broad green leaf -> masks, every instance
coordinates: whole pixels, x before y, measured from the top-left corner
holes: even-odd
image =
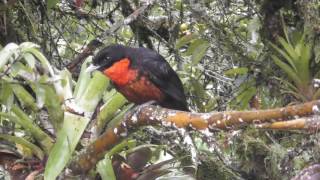
[[[51,123],[52,123],[54,127],[56,132],[58,132],[62,127],[64,115],[64,113],[62,109],[62,103],[60,99],[56,93],[55,92],[53,88],[47,85],[42,85],[44,86],[39,86],[44,89],[45,93],[45,106],[47,110],[49,115],[49,119]]]
[[[284,38],[280,37],[279,36],[278,40],[283,47],[286,51],[287,53],[291,58],[294,63],[296,63],[299,58],[299,56],[295,51],[293,46],[287,42]]]
[[[76,100],[77,105],[82,109],[87,111],[88,112],[93,112],[95,109],[98,103],[101,99],[104,91],[108,85],[109,81],[102,73],[98,72],[94,72],[93,77],[87,86],[87,87],[83,94],[77,99]]]
[[[128,140],[124,140],[120,143],[115,146],[111,149],[110,149],[106,155],[107,156],[111,156],[115,154],[118,154],[125,150],[130,149],[128,150],[135,148],[137,145],[137,141],[133,139],[126,139]],[[150,145],[153,146],[155,145]],[[147,144],[146,146],[148,146]]]
[[[13,136],[5,134],[0,134],[0,139],[7,140],[7,141],[14,142],[14,143],[22,145],[32,150],[32,153],[36,156],[41,160],[43,160],[44,156],[44,154],[42,150],[37,146],[33,144],[21,137]]]
[[[203,44],[207,44],[208,42],[207,40],[203,39],[197,39],[193,41],[192,41],[185,54],[188,56],[193,54],[198,47]]]
[[[297,43],[294,48],[295,52],[296,52],[298,57],[302,56],[301,55],[301,51],[303,44]]]
[[[99,161],[98,165],[97,163],[97,170],[100,175],[102,179],[103,180],[116,180],[116,176],[115,176],[112,164],[112,162],[110,158],[111,157],[106,157],[103,160]]]
[[[36,82],[34,83],[30,83],[31,87],[33,91],[36,95],[36,102],[38,108],[39,106],[39,109],[43,108],[45,101],[45,93],[46,93],[44,89],[40,86],[41,83]]]
[[[53,147],[49,155],[44,174],[44,179],[49,180],[55,180],[58,175],[59,175],[71,158],[76,146],[80,139],[82,134],[90,120],[89,118],[78,115],[72,114],[68,112],[65,112],[64,117],[64,122],[62,128],[58,133],[56,142]]]
[[[256,94],[256,90],[255,85],[256,83],[254,79],[252,79],[242,83],[239,88],[236,95],[235,99],[230,102],[230,106],[234,108],[240,109],[242,110],[248,108],[249,102],[254,95]]]
[[[252,80],[249,80],[245,82],[242,83],[239,88],[238,92],[241,93],[243,91],[247,90],[249,87],[254,86],[255,86],[256,83],[255,80],[251,79]]]
[[[107,127],[110,128],[112,128],[119,124],[123,119],[126,113],[134,107],[134,105],[132,102],[131,104],[124,106],[120,112],[109,122]]]
[[[0,52],[0,72],[4,65],[5,65],[10,61],[10,57],[12,61],[13,59],[18,57],[18,55],[17,55],[19,46],[14,43],[10,43],[6,45]]]
[[[27,81],[35,81],[36,79],[36,77],[31,68],[25,65],[20,61],[15,63],[11,66],[10,73],[11,77],[18,77],[22,78]]]
[[[296,98],[306,102],[307,101],[309,100],[303,95],[299,92],[295,91],[285,90],[283,91],[282,92],[282,93],[289,94],[290,94]]]
[[[25,52],[26,49],[36,49],[40,48],[40,46],[32,42],[24,42],[20,44],[19,47],[23,53],[24,52]]]
[[[298,99],[302,100],[303,101],[308,101],[305,96],[301,93],[300,94],[298,87],[297,89],[296,85],[290,82],[285,79],[279,78],[275,78],[285,85],[282,86],[284,86],[286,90],[282,90],[281,93],[285,93],[290,94],[297,98]]]
[[[297,37],[298,40],[297,43],[302,44],[306,43],[305,42],[305,40],[307,33],[307,31],[306,30],[302,31],[295,31],[293,32],[298,32],[293,34],[294,35],[293,38]]]
[[[204,112],[210,112],[214,110],[214,109],[217,105],[217,99],[215,98],[210,97],[211,99],[207,101],[207,103],[204,107]]]
[[[1,114],[4,115],[9,119],[14,121],[13,122],[20,124],[24,129],[32,134],[33,138],[37,140],[37,141],[45,151],[48,154],[53,144],[53,139],[47,134],[39,127],[35,124],[34,124],[32,119],[22,110],[17,106],[14,105],[12,108],[12,112],[13,112],[15,116],[11,115],[7,116],[9,115]]]
[[[136,141],[134,140],[127,140],[123,141],[114,147],[109,151],[108,152],[102,160],[97,163],[97,168],[98,172],[101,176],[103,180],[115,179],[115,175],[113,170],[112,163],[110,157],[113,155],[122,151],[126,148],[131,148],[136,146]]]
[[[181,11],[185,5],[184,2],[183,4],[181,0],[175,0],[174,2],[174,6],[177,10]]]
[[[310,68],[311,52],[311,45],[309,44],[305,44],[307,45],[302,45],[301,50],[300,65],[298,69],[300,69],[300,76],[302,81],[308,84],[311,82],[310,75]]]
[[[33,97],[24,87],[19,84],[11,84],[11,87],[15,95],[19,100],[20,102],[24,107],[32,109],[34,111],[38,110],[35,99]]]
[[[20,45],[20,47],[22,52],[25,53],[29,53],[33,55],[39,60],[46,72],[48,72],[51,77],[65,80],[69,80],[69,82],[72,81],[67,78],[71,76],[66,72],[66,70],[63,71],[58,74],[59,77],[58,78],[53,69],[53,68],[45,56],[37,49],[38,47],[39,46],[35,44],[30,42],[25,42]],[[58,94],[60,98],[64,98],[68,99],[73,97],[71,97],[65,96],[67,95],[65,94],[70,95],[71,93],[64,91],[68,89],[64,88],[61,86],[62,82],[60,81],[56,81],[53,83],[57,93]]]
[[[209,46],[210,46],[209,42],[204,42],[198,46],[194,51],[191,58],[192,64],[194,65],[198,64],[205,55]]]
[[[117,93],[108,100],[101,108],[100,112],[97,117],[97,133],[100,134],[103,129],[108,122],[113,118],[115,114],[127,101],[125,97],[119,93]]]
[[[85,70],[87,69],[89,63],[91,63],[92,59],[92,57],[90,57],[85,60],[85,62],[81,65],[81,69],[77,83],[75,87],[74,94],[73,92],[73,96],[75,99],[79,99],[82,96],[86,89],[88,84],[89,83],[91,78],[89,73]]]
[[[47,9],[49,10],[56,6],[56,4],[60,1],[58,0],[47,0]]]
[[[33,55],[29,53],[25,53],[24,56],[24,58],[28,65],[31,69],[35,69],[35,64],[36,60]]]
[[[38,46],[32,43],[28,42],[24,43],[23,42],[20,46],[22,51],[25,53],[30,53],[36,57],[41,63],[45,70],[49,73],[52,78],[55,78],[53,83],[57,93],[61,99],[68,99],[72,98],[71,76],[69,72],[66,70],[60,71],[57,75],[53,70],[53,68],[43,54],[38,50]],[[60,81],[56,81],[56,79],[60,79]]]
[[[57,94],[61,100],[68,100],[73,98],[73,94],[72,93],[73,89],[71,73],[67,70],[65,69],[61,71],[60,70],[58,74],[57,73],[57,77],[61,80],[55,83],[54,84],[55,90]]]
[[[269,44],[279,53],[283,56],[294,70],[296,72],[298,72],[296,65],[294,61],[286,52],[279,48],[275,45],[272,43]]]
[[[277,57],[273,55],[272,56],[272,57],[275,63],[285,72],[286,72],[290,79],[295,82],[295,84],[299,87],[303,86],[302,85],[302,82],[299,77],[293,70],[292,68],[285,63],[284,63]]]
[[[315,43],[313,49],[313,51],[315,55],[315,62],[318,63],[320,62],[320,43]]]
[[[240,105],[242,109],[246,109],[248,107],[249,103],[252,98],[256,93],[256,88],[254,87],[249,87],[244,91],[237,97],[237,101]]]
[[[106,102],[110,100],[116,93],[118,93],[116,89],[114,88],[112,88],[112,89],[104,93],[103,97],[103,101]]]
[[[65,112],[64,117],[64,121],[62,129],[58,132],[57,141],[49,155],[48,161],[47,165],[45,169],[45,179],[55,179],[64,168],[70,159],[73,152],[84,130],[90,119],[92,114],[101,98],[105,89],[107,85],[108,81],[102,73],[96,72],[93,77],[88,84],[86,89],[83,93],[79,98],[75,100],[75,105],[79,108],[85,113],[85,117]]]
[[[55,74],[53,70],[53,68],[45,56],[37,49],[38,47],[39,46],[35,44],[30,42],[25,42],[20,45],[21,51],[25,53],[30,53],[34,55],[41,63],[46,71],[49,72],[52,77],[56,75]]]
[[[176,43],[176,44],[175,48],[178,49],[179,49],[183,46],[189,43],[193,40],[197,38],[198,36],[197,34],[193,33],[192,34],[186,35],[182,37],[179,39],[178,40]]]
[[[224,72],[225,75],[231,77],[235,77],[237,75],[244,75],[248,73],[248,68],[244,67],[235,67],[237,68],[230,69]]]
[[[14,102],[14,94],[10,85],[8,85],[10,84],[3,81],[0,84],[0,104],[6,105],[5,106],[7,110],[10,110]]]
[[[285,79],[279,78],[274,78],[276,79],[280,81],[280,82],[284,84],[284,86],[285,86],[289,89],[296,92],[298,91],[298,88],[294,85],[296,84],[292,84],[295,82],[292,83],[290,82]]]

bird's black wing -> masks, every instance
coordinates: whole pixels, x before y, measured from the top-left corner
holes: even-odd
[[[147,73],[147,75],[150,79],[161,91],[165,93],[167,97],[164,101],[173,101],[171,102],[166,102],[168,107],[170,107],[181,110],[188,110],[187,106],[186,99],[181,81],[176,73],[171,67],[167,61],[159,54],[151,50],[144,48],[139,48],[134,56],[136,59],[136,64],[142,72]]]

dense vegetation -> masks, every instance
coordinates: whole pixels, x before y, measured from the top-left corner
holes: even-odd
[[[143,46],[155,50],[165,57],[178,74],[183,83],[190,109],[200,113],[237,110],[260,110],[299,104],[319,99],[320,25],[320,3],[316,0],[291,0],[287,1],[265,0],[207,0],[201,1],[185,0],[138,1],[128,0],[113,1],[57,0],[38,1],[34,0],[6,0],[0,4],[0,178],[23,179],[27,177],[31,179],[37,178],[54,179],[59,175],[60,179],[86,177],[92,179],[156,179],[222,179],[291,179],[306,167],[318,163],[320,158],[319,137],[316,131],[294,128],[281,128],[276,130],[267,124],[261,124],[259,118],[251,123],[224,129],[201,130],[189,128],[183,129],[166,125],[137,127],[134,131],[125,134],[125,138],[115,146],[109,147],[102,157],[89,157],[89,159],[101,159],[89,173],[80,173],[65,171],[67,167],[74,169],[80,151],[85,151],[91,142],[95,140],[108,129],[117,127],[133,106],[119,93],[115,91],[109,81],[100,72],[87,73],[86,68],[90,63],[94,54],[103,47],[115,43],[136,47]],[[317,118],[318,112],[315,105],[312,118]],[[127,164],[129,168],[124,170],[120,162]],[[282,117],[286,120],[299,117]]]

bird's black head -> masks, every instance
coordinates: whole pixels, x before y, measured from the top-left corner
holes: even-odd
[[[96,56],[94,56],[93,60],[93,64],[94,66],[98,66],[98,70],[102,71],[108,68],[114,64],[112,63],[114,63],[126,57],[126,47],[122,45],[110,45],[99,51]]]

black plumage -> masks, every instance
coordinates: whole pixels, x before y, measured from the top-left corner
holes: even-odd
[[[127,58],[130,60],[130,68],[138,70],[138,78],[142,76],[147,78],[163,93],[164,97],[159,104],[164,107],[180,110],[188,110],[187,105],[186,98],[184,93],[183,86],[178,76],[168,63],[161,55],[154,51],[146,48],[133,48],[120,45],[111,45],[99,51],[97,55],[93,59],[93,64],[99,66],[99,70],[103,71],[104,70],[110,67],[115,63],[122,59]]]

